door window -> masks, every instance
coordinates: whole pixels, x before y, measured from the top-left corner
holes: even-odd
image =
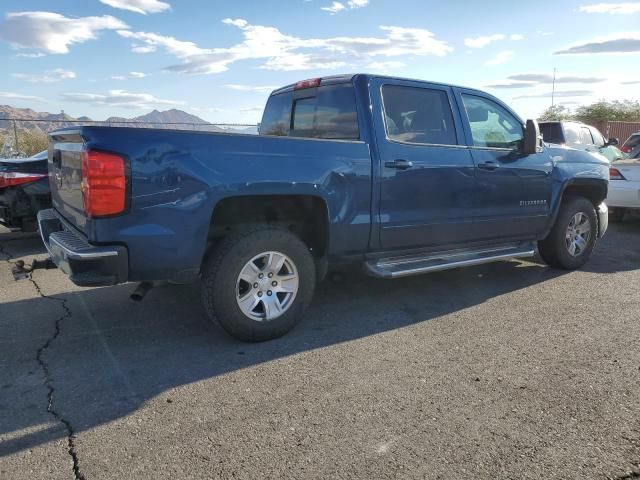
[[[521,149],[524,137],[524,127],[517,118],[497,103],[485,98],[473,95],[461,94],[471,130],[474,146],[479,147],[510,149]]]
[[[580,132],[580,143],[586,145],[593,145],[594,143],[591,133],[588,127],[581,127]]]
[[[603,136],[598,129],[592,127],[591,130],[591,134],[593,138],[594,144],[598,147],[604,147],[605,145],[605,141]]]
[[[386,85],[382,88],[386,133],[390,140],[407,143],[429,144],[436,145],[457,145],[457,140],[452,111],[448,98],[447,92],[441,90],[393,85]]]

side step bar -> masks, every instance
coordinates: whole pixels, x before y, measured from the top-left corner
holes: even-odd
[[[397,278],[437,271],[483,264],[501,260],[530,257],[535,256],[535,246],[530,244],[496,247],[488,249],[445,252],[437,254],[431,254],[419,256],[407,256],[386,258],[368,261],[364,263],[365,271],[373,276],[383,278]]]

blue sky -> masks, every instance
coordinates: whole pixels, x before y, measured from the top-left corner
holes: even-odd
[[[3,0],[0,21],[0,54],[4,72],[0,80],[0,104],[87,116],[100,120],[112,115],[132,117],[154,109],[179,108],[213,122],[257,123],[270,89],[302,79],[339,73],[367,71],[457,84],[486,89],[512,105],[523,117],[534,117],[550,104],[550,76],[557,68],[556,101],[571,108],[600,99],[640,99],[640,2],[606,2],[583,0],[539,1],[385,0],[246,0],[233,2],[221,0]]]

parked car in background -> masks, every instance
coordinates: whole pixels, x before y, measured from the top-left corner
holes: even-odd
[[[54,208],[38,212],[41,234],[52,259],[77,285],[108,285],[139,281],[134,297],[140,300],[153,281],[192,282],[201,277],[202,302],[207,315],[241,340],[260,341],[283,335],[299,321],[327,267],[353,261],[375,277],[390,279],[513,258],[533,256],[537,249],[548,264],[563,269],[579,269],[589,258],[598,239],[608,226],[606,198],[610,163],[603,157],[575,149],[543,145],[536,121],[524,121],[499,99],[479,90],[421,81],[369,75],[344,75],[303,81],[273,91],[267,103],[258,135],[86,126],[50,132],[49,165]]]
[[[640,158],[629,158],[613,162],[610,168],[610,178],[607,203],[610,208],[610,219],[615,222],[620,222],[629,211],[633,210],[640,211]]]
[[[606,157],[609,161],[613,161],[624,158],[624,154],[617,147],[619,139],[613,138],[606,140],[597,128],[580,122],[570,121],[553,121],[551,122],[542,122],[539,124],[543,139],[547,143],[566,145],[571,147],[593,152],[599,153]]]
[[[47,167],[47,150],[28,158],[20,158],[0,159],[0,224],[13,230],[32,231],[37,230],[37,222],[36,217],[39,210],[49,208],[51,204],[51,198]]]
[[[630,154],[634,151],[640,154],[640,132],[636,132],[629,137],[623,144],[621,147],[621,151],[624,153]]]

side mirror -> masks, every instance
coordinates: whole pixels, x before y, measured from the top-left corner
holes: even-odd
[[[526,125],[524,135],[523,153],[528,154],[534,154],[539,153],[543,151],[543,142],[542,137],[540,133],[539,126],[536,120],[530,119],[526,121]]]
[[[615,146],[619,145],[619,140],[616,138],[609,138],[605,145],[606,146]]]

